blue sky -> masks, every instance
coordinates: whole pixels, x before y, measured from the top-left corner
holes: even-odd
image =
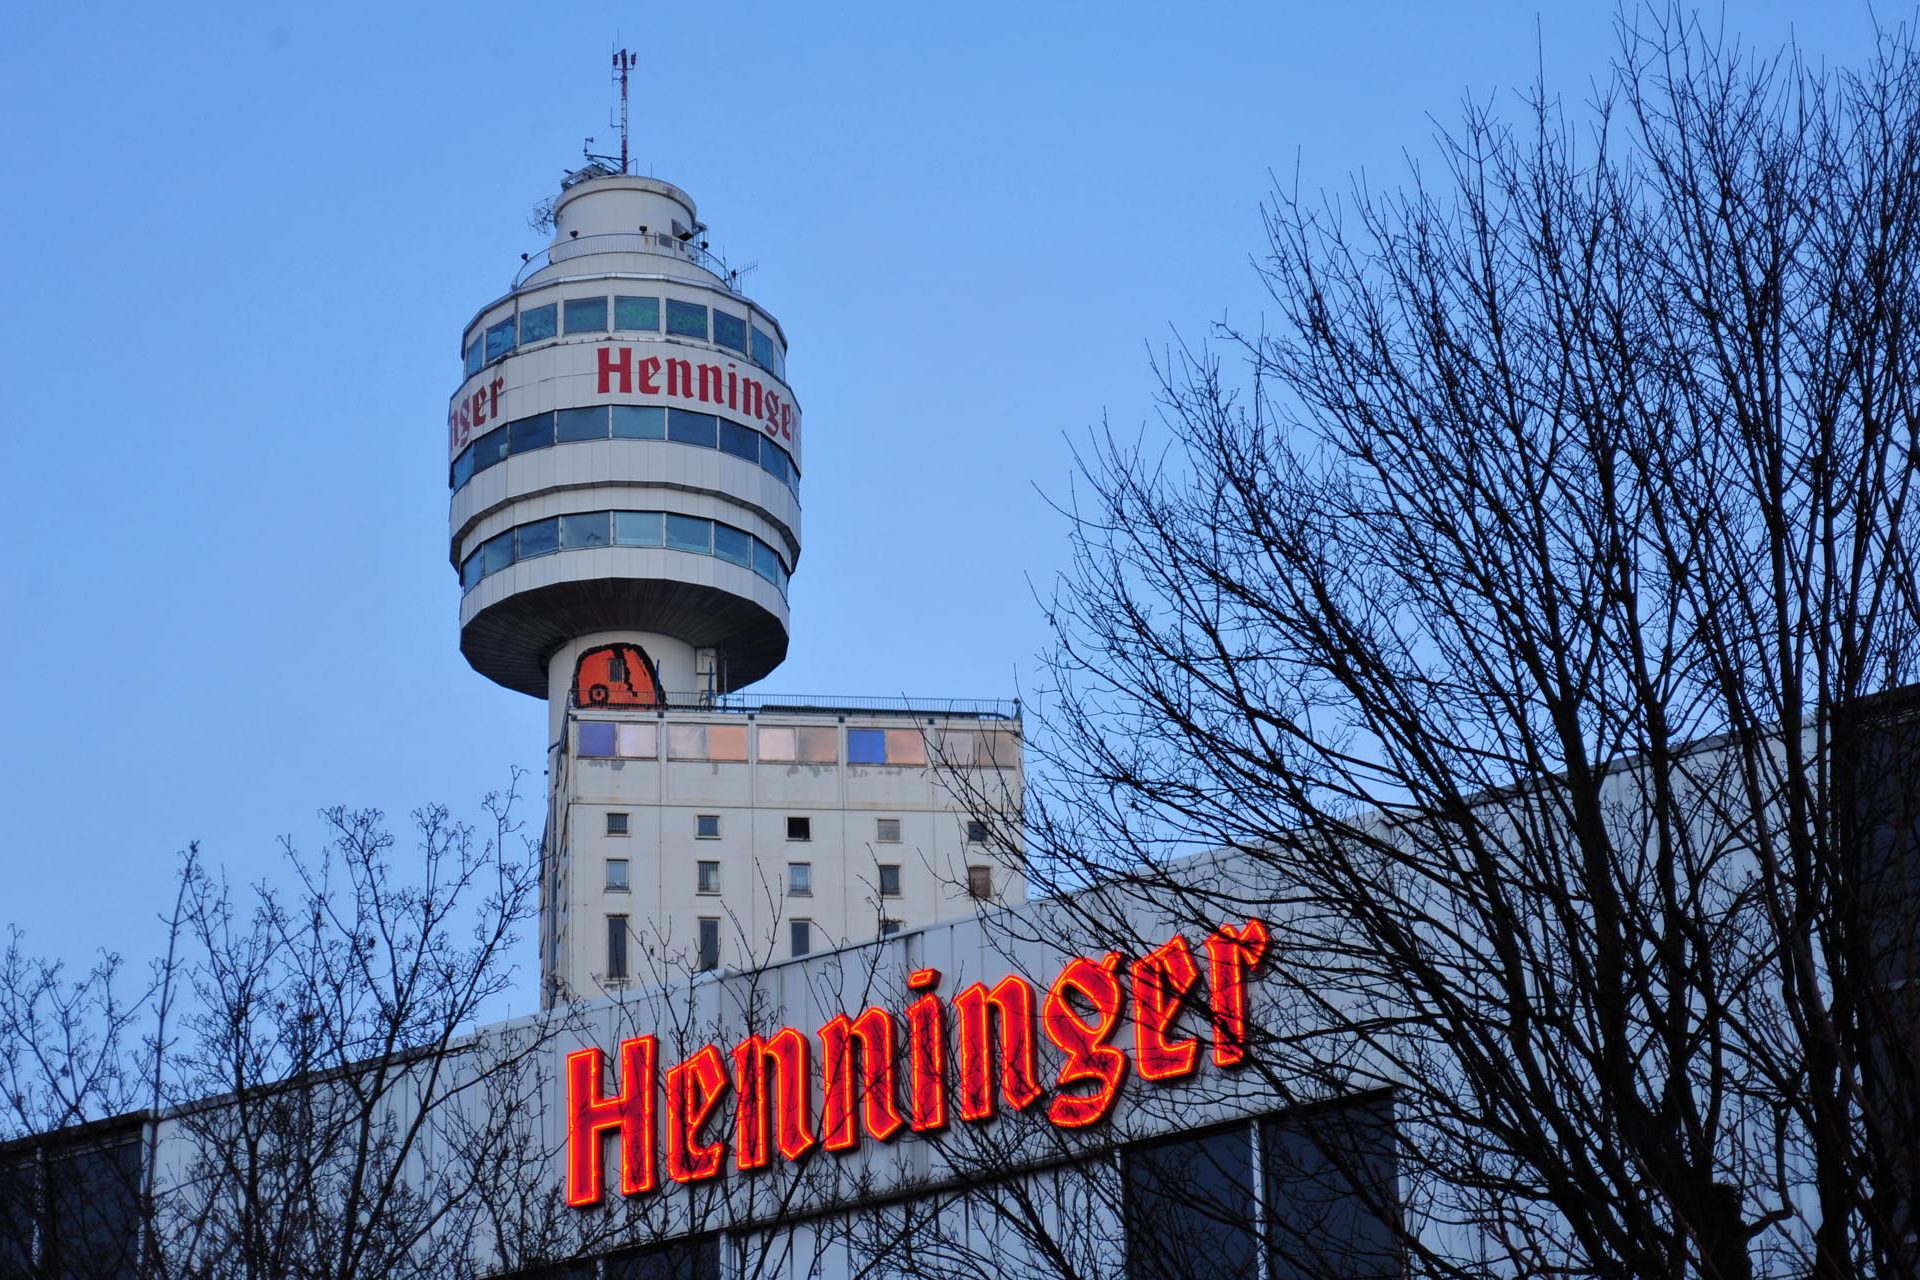
[[[380,806],[396,818],[431,800],[467,813],[517,765],[533,770],[522,812],[538,829],[544,706],[473,674],[457,652],[457,581],[447,561],[444,411],[459,381],[460,328],[541,241],[526,220],[593,135],[610,150],[608,57],[616,39],[635,50],[635,166],[688,189],[729,261],[758,264],[742,287],[781,318],[791,341],[789,372],[808,419],[803,558],[793,580],[791,656],[760,688],[779,693],[1004,697],[1036,687],[1047,630],[1036,597],[1065,561],[1069,441],[1105,419],[1130,432],[1153,419],[1150,355],[1223,319],[1258,324],[1260,204],[1276,172],[1312,188],[1399,184],[1467,94],[1510,110],[1540,64],[1563,97],[1584,98],[1613,46],[1609,6],[1502,4],[766,6],[261,5],[37,6],[12,14],[0,53],[0,223],[9,252],[0,322],[0,667],[12,676],[0,727],[0,921],[24,924],[38,949],[82,959],[97,945],[151,954],[178,851],[194,839],[240,883],[275,875],[281,834],[314,847],[322,805]],[[1796,34],[1814,60],[1857,61],[1872,39],[1865,5],[1734,3],[1726,23],[1766,48]]]

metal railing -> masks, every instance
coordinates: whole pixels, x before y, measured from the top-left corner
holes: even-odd
[[[614,703],[602,704],[570,695],[570,706],[576,710],[757,714],[765,713],[826,714],[879,714],[945,718],[997,719],[1017,722],[1022,718],[1019,699],[949,699],[834,695],[730,694],[709,698],[695,693],[670,692],[663,703],[645,707]]]
[[[516,290],[532,275],[539,271],[575,258],[596,254],[619,253],[651,254],[672,257],[698,266],[719,276],[733,287],[733,275],[723,260],[693,241],[683,241],[666,232],[606,233],[565,239],[529,256],[512,281]]]

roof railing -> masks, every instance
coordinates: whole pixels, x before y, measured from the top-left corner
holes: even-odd
[[[665,232],[637,232],[605,233],[564,239],[528,256],[513,280],[513,288],[518,290],[534,273],[575,258],[598,254],[621,253],[662,255],[693,264],[720,277],[731,290],[738,280],[722,259],[694,241],[685,241]]]
[[[569,699],[572,709],[590,711],[672,713],[723,713],[753,715],[779,713],[818,715],[876,714],[936,718],[963,718],[1020,721],[1020,699],[952,699],[831,695],[747,694],[741,693],[712,696],[682,692],[669,692],[663,702],[648,706],[613,699],[601,703],[574,693]]]

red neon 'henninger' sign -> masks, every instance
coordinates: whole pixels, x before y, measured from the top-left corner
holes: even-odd
[[[838,1015],[819,1029],[822,1106],[813,1107],[812,1041],[791,1026],[767,1037],[751,1035],[726,1054],[712,1043],[661,1073],[656,1036],[646,1035],[621,1042],[617,1093],[605,1091],[606,1054],[594,1047],[567,1055],[567,1203],[578,1208],[603,1199],[602,1139],[617,1134],[622,1195],[643,1194],[659,1187],[662,1128],[666,1177],[689,1184],[720,1175],[731,1147],[734,1168],[746,1172],[803,1157],[816,1146],[844,1153],[865,1137],[885,1143],[904,1130],[932,1133],[950,1124],[950,1104],[963,1124],[992,1120],[1000,1103],[1018,1112],[1042,1098],[1035,1022],[1063,1058],[1044,1114],[1054,1126],[1081,1129],[1110,1114],[1130,1064],[1127,1052],[1112,1043],[1131,989],[1134,1031],[1131,1067],[1145,1080],[1164,1083],[1198,1070],[1202,1042],[1174,1034],[1174,1022],[1200,982],[1202,960],[1178,934],[1123,969],[1119,953],[1069,961],[1042,998],[1025,978],[1012,974],[991,987],[977,981],[952,996],[952,1018],[936,991],[941,975],[933,968],[913,971],[906,986],[919,994],[899,1016],[882,1007]],[[1204,941],[1214,1064],[1229,1068],[1246,1061],[1248,978],[1269,950],[1268,927],[1256,918],[1238,927],[1224,923]],[[951,1022],[957,1098],[949,1098],[946,1060]],[[729,1094],[733,1121],[730,1144],[720,1122]],[[896,1052],[904,1033],[904,1061]]]

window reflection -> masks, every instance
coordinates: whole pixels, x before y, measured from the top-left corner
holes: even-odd
[[[516,321],[512,315],[489,327],[485,335],[485,359],[488,364],[514,350]]]
[[[557,327],[556,306],[550,303],[524,311],[520,314],[519,343],[523,345],[556,337]]]
[[[595,298],[571,299],[565,300],[565,330],[567,334],[594,332],[605,332],[607,328],[607,299],[602,296]]]
[[[714,308],[712,312],[713,330],[713,341],[718,345],[730,348],[744,355],[747,349],[747,325],[744,319]]]
[[[667,332],[672,335],[690,337],[705,341],[708,337],[707,308],[703,305],[685,302],[669,298],[666,304]]]
[[[615,328],[624,331],[658,331],[660,327],[660,300],[656,297],[641,297],[615,296]]]

